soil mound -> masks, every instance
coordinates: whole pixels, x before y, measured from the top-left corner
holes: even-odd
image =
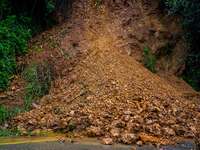
[[[199,94],[184,94],[194,92],[192,88],[183,81],[174,76],[164,74],[162,78],[157,75],[152,73],[131,56],[124,53],[120,43],[124,42],[111,30],[117,23],[112,24],[107,5],[103,5],[98,8],[90,7],[86,7],[79,2],[74,3],[74,13],[71,18],[77,18],[70,22],[64,27],[72,25],[70,36],[66,36],[60,39],[60,44],[70,55],[70,61],[66,60],[64,56],[60,52],[60,46],[50,51],[45,50],[36,54],[38,60],[48,56],[57,61],[57,69],[61,70],[62,78],[56,80],[50,94],[43,97],[37,104],[38,108],[17,116],[13,120],[12,127],[24,128],[33,131],[37,130],[46,131],[51,130],[65,132],[68,136],[72,135],[76,137],[82,134],[93,137],[102,136],[111,138],[115,141],[129,144],[134,143],[145,144],[168,145],[178,143],[177,137],[194,138],[199,129],[200,108],[197,102],[199,98]],[[37,58],[32,57],[29,61]]]

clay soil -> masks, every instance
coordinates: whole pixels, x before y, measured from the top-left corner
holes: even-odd
[[[153,74],[141,64],[121,49],[123,42],[115,31],[119,31],[118,22],[113,19],[117,17],[116,11],[112,12],[108,6],[103,4],[99,7],[95,7],[93,3],[85,5],[82,1],[73,3],[73,12],[67,20],[50,30],[43,33],[34,39],[30,45],[35,53],[30,54],[24,58],[20,58],[20,62],[25,62],[29,64],[34,61],[42,62],[50,58],[53,60],[55,69],[59,73],[53,81],[50,94],[35,102],[40,107],[14,117],[10,128],[26,129],[37,132],[42,131],[46,132],[52,130],[66,133],[70,137],[77,137],[84,135],[91,137],[110,138],[114,141],[129,144],[136,143],[139,145],[147,144],[152,145],[169,145],[178,143],[178,137],[191,138],[195,138],[196,133],[200,130],[199,122],[200,116],[199,94],[197,93],[181,79],[166,72],[161,74]],[[23,104],[23,100],[11,98],[19,96],[18,92],[21,91],[22,97],[24,85],[20,76],[19,79],[12,83],[10,92],[2,94],[1,99],[1,103],[7,104],[11,104],[17,107]],[[42,46],[42,51],[35,52],[35,46]],[[69,54],[69,61],[63,53],[62,48]],[[6,101],[10,98],[9,102]]]

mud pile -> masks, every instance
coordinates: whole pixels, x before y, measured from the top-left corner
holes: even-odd
[[[147,144],[162,145],[178,144],[178,137],[194,138],[196,133],[200,130],[199,122],[200,116],[200,107],[198,103],[199,97],[198,93],[190,93],[195,91],[184,82],[175,76],[161,75],[166,77],[162,78],[152,73],[132,57],[124,52],[121,46],[123,42],[112,30],[113,26],[109,19],[112,19],[109,14],[109,10],[106,5],[102,5],[98,10],[93,8],[84,6],[77,2],[73,6],[78,9],[71,17],[79,16],[78,20],[83,19],[80,22],[76,21],[75,29],[79,26],[80,34],[76,39],[69,36],[64,37],[61,42],[63,47],[69,50],[70,57],[73,57],[75,65],[68,67],[69,63],[64,63],[64,56],[61,55],[56,48],[54,49],[55,55],[51,56],[52,59],[59,58],[60,66],[58,64],[58,70],[62,68],[62,78],[55,80],[54,86],[51,90],[51,94],[44,96],[37,104],[38,108],[17,116],[13,119],[12,128],[25,129],[36,132],[39,131],[49,131],[53,130],[67,133],[67,136],[76,136],[84,135],[92,137],[105,137],[112,138],[113,141],[122,142],[127,144],[136,143],[139,145]],[[42,58],[46,51],[38,53],[38,58]],[[71,34],[79,31],[72,29]],[[69,45],[72,40],[71,51]],[[79,44],[73,45],[74,41]]]

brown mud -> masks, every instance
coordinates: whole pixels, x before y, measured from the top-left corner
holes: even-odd
[[[184,81],[172,74],[179,74],[184,67],[183,63],[166,65],[170,62],[177,61],[178,57],[183,57],[188,50],[187,45],[183,50],[184,54],[180,54],[180,51],[171,53],[171,59],[167,60],[162,57],[158,59],[158,63],[156,67],[157,74],[154,74],[144,67],[144,56],[143,47],[148,46],[155,57],[161,54],[159,51],[167,42],[171,42],[175,37],[174,47],[184,47],[184,42],[179,40],[179,31],[176,22],[166,23],[166,16],[158,13],[158,4],[153,6],[147,2],[143,1],[136,3],[129,1],[122,3],[120,1],[110,2],[105,2],[98,7],[94,6],[94,1],[77,1],[73,3],[73,11],[67,23],[63,23],[44,33],[35,38],[30,46],[35,51],[35,46],[43,48],[38,52],[30,54],[24,58],[18,60],[29,64],[34,61],[41,62],[51,59],[58,74],[56,75],[51,88],[50,94],[45,96],[36,102],[40,107],[14,117],[12,124],[9,128],[27,129],[31,131],[47,131],[51,129],[58,131],[67,133],[67,137],[78,137],[83,134],[90,137],[97,137],[112,138],[113,141],[120,142],[127,144],[137,143],[141,145],[145,144],[158,146],[163,145],[170,145],[180,143],[177,137],[194,138],[196,134],[200,129],[199,122],[200,116],[199,95],[188,85]],[[7,104],[12,103],[16,106],[22,105],[23,101],[13,99],[20,94],[2,94],[2,98],[1,102]],[[16,93],[17,89],[23,91],[23,83],[20,79],[11,85],[11,92]],[[69,60],[63,53],[63,49],[69,56]],[[166,32],[160,33],[164,28]],[[176,34],[171,35],[175,30]],[[6,100],[11,97],[10,101]],[[20,102],[15,105],[16,101]],[[153,34],[147,33],[151,31]]]

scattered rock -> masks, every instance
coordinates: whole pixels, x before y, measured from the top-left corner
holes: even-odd
[[[71,143],[75,143],[77,141],[75,139],[71,139],[70,141]]]
[[[21,136],[27,136],[29,134],[25,131],[22,131],[21,134]]]
[[[143,133],[139,133],[139,136],[143,143],[149,143],[150,142],[154,144],[160,141],[160,139],[156,137],[150,136],[146,135],[148,134]]]
[[[195,138],[195,134],[192,132],[186,132],[184,135],[185,138]]]
[[[136,148],[135,147],[131,147],[132,150],[136,150]]]
[[[29,135],[32,136],[36,136],[36,132],[34,131]]]
[[[64,143],[65,142],[65,138],[63,137],[62,137],[58,139],[59,144],[60,143]]]
[[[142,146],[143,145],[142,141],[138,141],[136,144],[139,146]]]
[[[112,138],[103,138],[102,140],[103,144],[108,145],[112,145],[113,143],[113,142]]]
[[[100,136],[101,136],[103,132],[100,127],[96,127],[92,126],[88,128],[87,129],[87,135],[91,137]]]
[[[37,123],[36,119],[30,119],[28,123],[32,125],[36,125]]]
[[[164,128],[163,129],[163,130],[165,134],[173,136],[176,135],[175,131],[172,129],[168,127]]]
[[[120,137],[120,128],[114,128],[110,130],[111,137],[116,138],[116,137]]]
[[[135,142],[136,141],[136,137],[135,134],[131,133],[125,133],[121,134],[121,141],[126,144],[131,144]]]

